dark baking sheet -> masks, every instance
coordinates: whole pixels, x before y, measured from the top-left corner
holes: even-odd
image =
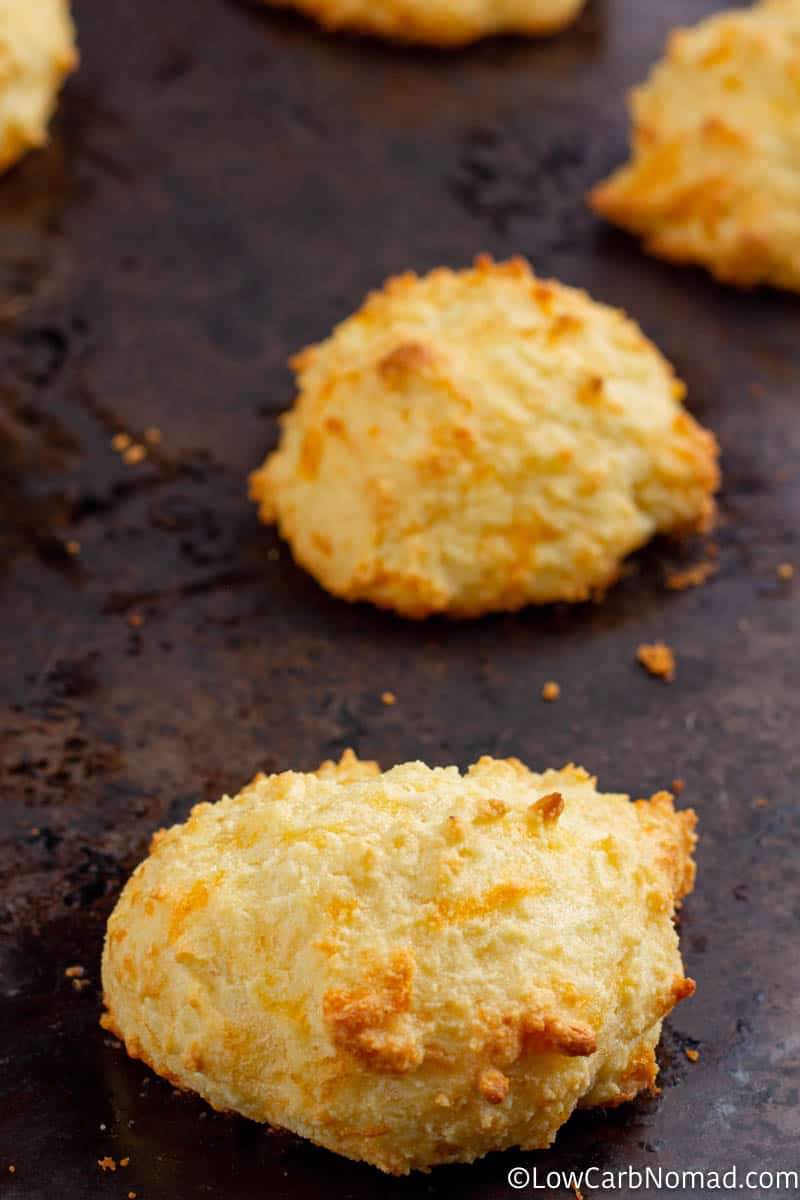
[[[643,257],[632,241],[600,226],[583,207],[583,191],[624,155],[624,91],[659,53],[668,28],[714,7],[689,0],[593,0],[577,26],[551,43],[493,42],[450,56],[326,38],[297,18],[254,12],[225,0],[76,0],[84,66],[67,88],[52,145],[0,182],[0,249],[2,832],[0,847],[0,1190],[19,1197],[242,1197],[509,1196],[508,1168],[636,1167],[798,1169],[800,923],[797,585],[776,578],[779,562],[798,563],[800,301],[771,292],[743,295]],[[105,917],[153,829],[238,786],[258,768],[309,767],[349,745],[388,764],[411,757],[466,765],[482,752],[517,755],[536,767],[578,759],[609,788],[645,795],[681,776],[701,822],[698,886],[681,919],[686,966],[700,989],[668,1022],[661,1052],[663,1096],[574,1118],[549,1153],[493,1156],[477,1165],[394,1182],[294,1139],[207,1110],[127,1059],[98,1029],[98,962]],[[291,399],[288,353],[322,335],[392,271],[466,262],[478,251],[527,253],[539,268],[632,311],[688,380],[691,408],[717,432],[725,452],[719,574],[703,589],[667,592],[662,574],[682,557],[664,545],[647,549],[602,606],[550,609],[467,624],[411,624],[330,599],[299,571],[244,498],[244,477],[276,439],[275,416]],[[647,677],[633,660],[637,643],[662,637],[676,649],[680,667],[672,687]],[[109,443],[117,430],[162,429],[163,443],[141,465],[125,465]],[[91,984],[77,992],[63,970],[82,963]],[[128,1168],[101,1175],[97,1159],[131,1157]],[[561,682],[560,703],[540,702],[544,680]],[[793,1196],[788,1185],[752,1194]]]

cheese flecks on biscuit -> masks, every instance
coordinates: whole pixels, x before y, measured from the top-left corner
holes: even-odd
[[[683,387],[664,358],[625,315],[570,287],[537,279],[522,259],[498,265],[482,257],[471,270],[436,270],[421,279],[410,273],[390,281],[324,342],[294,359],[299,388],[294,408],[282,418],[281,442],[249,483],[263,521],[275,522],[297,560],[330,592],[348,600],[367,600],[413,618],[441,612],[463,617],[539,603],[585,600],[614,582],[623,559],[657,533],[693,531],[709,527],[718,479],[716,442],[682,407]]]
[[[187,823],[156,835],[149,857],[134,871],[109,921],[103,959],[104,1025],[159,1074],[226,1110],[296,1132],[329,1149],[398,1174],[444,1162],[470,1161],[494,1149],[546,1147],[576,1106],[615,1105],[654,1085],[661,1021],[695,986],[684,974],[672,916],[693,883],[694,813],[676,811],[667,792],[633,803],[624,795],[600,794],[588,773],[575,766],[534,775],[517,760],[480,759],[467,773],[410,762],[386,772],[347,753],[340,764],[327,763],[315,774],[260,775],[236,797],[195,807]]]
[[[274,7],[291,8],[316,20],[327,30],[369,34],[397,41],[423,43],[444,47],[460,46],[493,34],[547,35],[561,30],[575,19],[583,6],[583,0],[449,0],[264,0]]]
[[[766,0],[750,9],[722,12],[689,29],[675,30],[669,40],[666,57],[653,69],[648,80],[631,92],[632,159],[592,192],[589,202],[600,215],[642,237],[649,252],[673,261],[704,265],[720,280],[747,288],[762,283],[800,291],[800,1]]]
[[[77,64],[74,32],[67,0],[0,0],[0,171],[8,168],[28,150],[43,145],[47,138],[47,127],[54,108],[58,92],[65,77]]]

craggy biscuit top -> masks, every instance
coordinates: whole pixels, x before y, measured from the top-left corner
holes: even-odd
[[[519,259],[500,265],[483,258],[466,271],[436,270],[422,279],[410,274],[391,280],[325,341],[295,358],[299,392],[293,409],[283,417],[279,447],[251,477],[251,491],[264,521],[276,521],[296,557],[330,592],[350,600],[366,599],[414,618],[439,611],[465,616],[560,600],[581,600],[611,584],[623,558],[656,533],[704,529],[711,520],[717,483],[716,444],[681,404],[685,390],[664,358],[625,315],[557,282],[543,282]]]
[[[398,41],[423,43],[443,47],[461,46],[489,35],[511,33],[530,35],[551,34],[565,27],[579,14],[585,0],[264,0],[276,7],[289,7],[315,19],[328,30],[370,34]]]
[[[134,872],[109,922],[102,970],[108,1026],[161,1075],[204,1096],[215,1106],[293,1130],[329,1148],[396,1173],[445,1161],[468,1161],[494,1148],[546,1146],[577,1104],[614,1104],[653,1084],[661,1019],[695,987],[684,977],[672,916],[693,881],[694,814],[675,812],[668,793],[632,803],[624,796],[598,794],[594,780],[578,767],[534,775],[517,761],[482,759],[466,773],[408,762],[385,773],[347,754],[340,765],[328,763],[315,775],[258,776],[239,796],[196,807],[187,823],[156,835],[150,857]]]
[[[800,0],[765,0],[752,8],[718,13],[693,28],[673,31],[665,58],[653,70],[648,80],[631,93],[632,159],[592,192],[591,203],[598,213],[642,236],[649,251],[669,259],[706,265],[719,279],[746,287],[764,283],[800,291]]]
[[[59,88],[67,74],[78,64],[74,33],[67,0],[0,0],[0,170],[6,169],[31,148],[43,145]]]

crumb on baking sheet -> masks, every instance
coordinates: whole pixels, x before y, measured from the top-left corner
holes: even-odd
[[[97,1161],[99,1166],[104,1172],[108,1171],[115,1172],[117,1168],[117,1164],[113,1158],[109,1156],[105,1156]]]
[[[717,572],[718,564],[714,559],[706,559],[683,569],[672,572],[666,576],[666,587],[671,590],[683,590],[701,585]]]
[[[111,440],[111,444],[113,449],[121,453],[128,449],[132,444],[133,440],[129,434],[125,432],[118,432]]]
[[[147,451],[146,447],[138,443],[134,443],[127,448],[123,453],[122,457],[124,462],[129,465],[135,465],[141,462],[147,455]]]
[[[560,685],[554,681],[547,681],[542,688],[542,699],[548,702],[555,702],[560,698],[561,690]]]
[[[384,691],[381,696],[381,702],[386,706],[393,706],[397,701],[396,695],[390,691]]]
[[[150,426],[144,432],[144,440],[151,445],[157,445],[161,443],[162,439],[162,431],[157,427]]]
[[[130,1156],[125,1157],[120,1159],[119,1166],[124,1168],[128,1166],[130,1162]]]
[[[674,795],[678,795],[685,789],[685,783],[683,779],[677,776],[672,782],[671,788]]]
[[[754,802],[755,807],[763,809],[769,807],[769,801],[767,797],[759,795],[755,798],[753,804]]]
[[[128,1200],[136,1200],[137,1193],[134,1191],[130,1191],[128,1194]]]
[[[790,580],[794,577],[795,569],[791,563],[783,562],[777,566],[777,575],[782,580]]]
[[[85,973],[85,968],[81,965],[73,965],[67,967],[64,972],[65,977],[70,979],[82,977]]]
[[[697,1062],[699,1058],[699,1051],[696,1049],[690,1049],[685,1049],[685,1054],[688,1060],[693,1063]]]
[[[128,615],[126,619],[128,625],[132,628],[140,628],[144,622],[144,617],[141,613],[133,612]]]
[[[674,653],[670,647],[662,642],[656,642],[651,644],[643,643],[638,646],[636,653],[637,661],[652,675],[662,679],[666,682],[672,682],[675,676],[676,665]]]
[[[12,1164],[8,1166],[8,1172],[12,1175],[16,1173],[16,1166]]]
[[[65,544],[65,550],[70,556],[75,557],[80,554],[81,548],[80,542],[71,538]]]

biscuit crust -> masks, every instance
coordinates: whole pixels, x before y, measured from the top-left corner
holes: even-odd
[[[616,1105],[655,1085],[655,1052],[663,1019],[695,986],[684,974],[672,915],[693,883],[694,813],[677,813],[667,792],[632,804],[626,796],[597,793],[596,781],[576,766],[534,774],[516,760],[481,759],[467,773],[410,762],[386,772],[347,753],[340,764],[327,763],[315,774],[260,775],[236,797],[197,806],[186,823],[156,835],[148,858],[134,871],[109,921],[103,958],[104,1026],[123,1040],[130,1056],[140,1058],[176,1086],[197,1092],[215,1107],[294,1131],[330,1149],[397,1175],[445,1162],[471,1161],[493,1149],[546,1147],[577,1105]]]
[[[47,128],[63,80],[77,65],[78,60],[68,0],[0,0],[0,170],[8,169],[31,148],[43,146],[47,139]]]
[[[577,17],[585,0],[445,0],[263,0],[272,7],[291,8],[315,20],[327,30],[372,35],[395,41],[423,44],[447,48],[463,46],[487,36],[498,34],[547,35],[561,31]]]
[[[795,0],[766,0],[750,9],[719,13],[693,28],[673,31],[665,58],[655,66],[647,81],[630,93],[632,158],[590,193],[590,204],[598,214],[641,237],[648,252],[675,262],[704,265],[720,280],[745,288],[763,284],[800,291],[800,4]]]
[[[250,493],[264,522],[275,522],[298,562],[332,593],[349,601],[366,600],[412,618],[438,613],[462,616],[519,609],[527,604],[586,600],[615,581],[624,557],[657,534],[705,530],[712,523],[718,478],[716,441],[682,407],[684,389],[665,360],[627,316],[557,282],[542,282],[520,258],[500,265],[483,256],[469,271],[436,270],[422,279],[410,273],[391,280],[322,344],[306,349],[293,360],[299,392],[293,409],[283,417],[279,447],[250,478]]]

